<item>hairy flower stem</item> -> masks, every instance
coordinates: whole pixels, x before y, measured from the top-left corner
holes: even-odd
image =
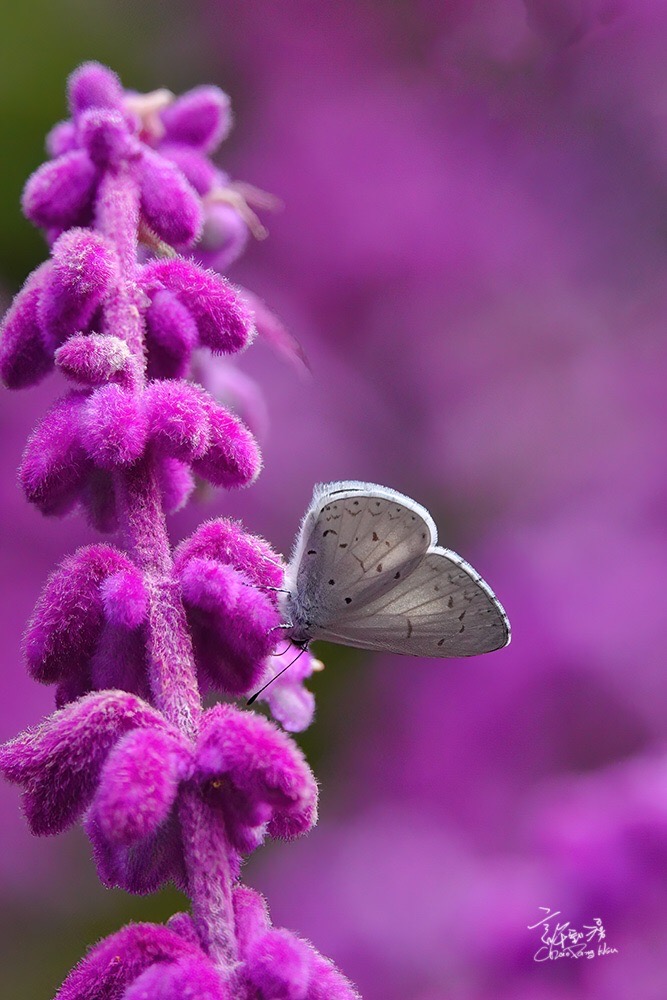
[[[148,675],[153,699],[157,708],[193,742],[197,738],[202,711],[191,640],[178,584],[174,578],[171,548],[154,460],[150,450],[128,470],[115,473],[114,484],[127,544],[143,574],[149,597],[147,628]],[[236,962],[236,943],[232,903],[232,876],[229,865],[230,850],[222,817],[214,813],[198,788],[187,789],[179,809],[193,918],[203,948],[228,979]],[[123,172],[106,175],[97,211],[97,229],[116,244],[120,269],[120,282],[108,320],[109,332],[124,339],[141,366],[139,392],[145,385],[145,350],[142,322],[134,301],[136,282],[136,260],[139,226],[139,198],[136,186]]]
[[[227,842],[224,818],[214,806],[205,801],[199,788],[185,789],[179,808],[179,818],[182,828],[193,918],[202,947],[219,968],[226,973],[226,980],[230,977],[238,960],[232,901],[232,876],[229,866],[230,848]],[[203,860],[215,858],[215,869],[211,871],[210,864],[204,865]]]
[[[190,739],[196,738],[202,708],[196,677],[192,648],[179,589],[173,577],[173,566],[165,518],[159,488],[150,453],[125,472],[116,475],[116,490],[127,542],[142,573],[149,593],[149,607],[147,629],[148,673],[155,706]]]

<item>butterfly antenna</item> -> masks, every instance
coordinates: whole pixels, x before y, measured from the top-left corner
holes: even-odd
[[[246,705],[251,706],[262,692],[274,681],[289,669],[299,658],[305,651],[307,647],[305,645],[294,658],[294,659],[272,677],[254,694],[247,700]]]
[[[277,592],[289,594],[291,592],[287,589],[268,585],[261,585],[243,581],[241,585],[255,589],[259,589],[273,592]]]

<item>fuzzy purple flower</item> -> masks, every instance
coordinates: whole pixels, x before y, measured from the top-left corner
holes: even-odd
[[[74,386],[41,419],[21,459],[20,480],[27,498],[44,514],[62,516],[78,506],[99,531],[121,530],[126,549],[97,543],[78,550],[52,574],[38,602],[23,641],[28,668],[35,680],[56,686],[56,713],[0,749],[0,770],[22,789],[25,812],[33,834],[55,834],[83,820],[103,883],[135,893],[149,893],[171,881],[192,899],[192,916],[178,915],[169,928],[133,925],[97,946],[62,986],[59,1000],[168,1000],[187,995],[212,1000],[251,996],[307,1000],[354,998],[349,983],[306,942],[271,925],[262,899],[239,883],[240,862],[268,837],[290,839],[307,832],[317,819],[317,784],[302,754],[287,734],[263,717],[224,702],[204,711],[202,692],[247,697],[275,674],[281,661],[281,620],[276,596],[285,576],[282,560],[268,545],[228,519],[208,522],[172,552],[164,515],[185,504],[198,476],[226,490],[250,484],[259,472],[261,457],[251,432],[201,386],[186,380],[194,350],[232,355],[250,344],[254,331],[252,314],[270,315],[246,293],[237,293],[221,276],[173,253],[198,238],[208,204],[247,204],[207,158],[229,128],[229,103],[217,88],[199,88],[178,100],[166,91],[143,95],[125,93],[113,72],[91,63],[74,72],[69,84],[70,121],[59,124],[48,139],[52,160],[31,176],[24,193],[24,213],[47,232],[52,257],[29,278],[4,321],[0,371],[9,387],[33,385],[56,366]],[[313,697],[302,685],[317,663],[305,653],[292,674],[279,677],[263,697],[286,729],[303,729],[313,717]],[[272,336],[279,349],[296,354],[289,336],[274,320]]]
[[[289,931],[272,926],[265,902],[258,892],[239,885],[233,892],[233,909],[239,936],[239,961],[231,988],[225,984],[215,966],[199,944],[192,920],[186,913],[175,914],[166,926],[151,924],[133,924],[97,944],[64,983],[54,1000],[141,1000],[158,996],[163,1000],[178,1000],[187,995],[203,1000],[231,1000],[250,991],[263,1000],[358,1000],[358,995],[349,982],[306,941]]]

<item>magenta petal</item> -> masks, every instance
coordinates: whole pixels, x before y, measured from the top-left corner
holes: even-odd
[[[123,1000],[184,1000],[188,998],[199,1000],[232,1000],[232,995],[211,962],[206,960],[203,954],[200,958],[185,958],[175,962],[154,964],[135,980],[123,996]]]
[[[33,731],[26,732],[0,749],[0,767],[9,781],[22,785],[24,807],[32,832],[36,834],[51,834],[60,832],[75,822],[88,805],[94,792],[101,767],[108,752],[121,735],[133,728],[168,726],[162,716],[140,699],[120,691],[107,691],[88,695],[51,716]]]
[[[99,63],[91,61],[81,65],[71,74],[68,80],[68,97],[70,109],[73,116],[77,116],[89,108],[93,107],[106,108],[122,108],[124,96],[122,85],[117,75],[107,67]]]
[[[198,342],[199,335],[195,321],[189,310],[172,292],[163,289],[155,292],[145,317],[149,344],[148,365],[148,374],[150,378],[175,378],[184,376],[188,370],[192,352]]]
[[[92,388],[101,386],[112,380],[122,382],[129,380],[136,370],[136,364],[125,341],[112,335],[104,334],[91,334],[72,337],[57,350],[55,356],[56,365],[66,376],[84,386]]]
[[[148,608],[148,596],[141,572],[138,568],[131,564],[109,575],[103,582],[100,589],[106,619],[113,624],[128,629],[135,629],[146,620]]]
[[[280,557],[263,538],[246,533],[236,521],[221,518],[202,524],[190,538],[181,543],[176,552],[176,569],[183,567],[188,560],[195,556],[209,557],[223,563],[231,565],[242,572],[259,586],[269,587],[279,587],[283,584],[284,570]]]
[[[202,951],[173,930],[160,925],[144,923],[130,925],[98,943],[69,975],[56,995],[55,1000],[120,1000],[128,985],[155,963],[163,963],[189,957],[198,957],[202,955]]]
[[[208,409],[206,393],[199,387],[185,381],[159,381],[148,385],[144,395],[146,412],[152,438],[156,445],[172,456],[182,460],[191,461],[201,457],[207,450],[210,442]]]
[[[25,635],[24,646],[29,669],[33,677],[41,682],[50,683],[78,673],[86,667],[93,652],[103,622],[101,584],[107,576],[131,565],[125,555],[112,547],[103,545],[91,545],[78,551],[64,560],[60,567],[51,575],[37,603]]]
[[[81,223],[90,206],[97,179],[97,171],[86,150],[76,149],[44,164],[30,177],[23,192],[22,203],[24,213],[28,219],[41,228],[65,229]]]
[[[311,973],[311,952],[307,945],[289,932],[281,929],[272,928],[252,943],[246,951],[245,960],[246,976],[254,987],[259,990],[261,995],[279,1000],[305,1000]]]
[[[231,125],[230,99],[226,93],[214,86],[200,86],[189,91],[178,98],[161,113],[162,121],[165,127],[167,141],[182,143],[209,153],[214,151],[227,134]]]
[[[161,142],[160,147],[160,154],[175,164],[196,192],[201,196],[207,194],[217,181],[219,172],[207,157],[198,151],[180,142],[168,143]]]
[[[75,124],[71,121],[67,120],[58,122],[49,132],[46,138],[46,150],[51,158],[56,158],[77,148],[78,144]]]
[[[304,680],[311,675],[317,661],[310,651],[301,649],[289,643],[285,652],[268,656],[265,666],[265,672],[260,679],[260,686],[275,677],[259,698],[268,704],[272,715],[288,732],[301,732],[311,724],[315,709],[315,700],[313,694],[304,685]]]
[[[187,779],[192,755],[184,741],[172,733],[155,729],[142,729],[127,733],[109,753],[100,776],[98,789],[91,807],[91,816],[100,834],[112,845],[129,845],[154,834],[167,818],[174,802],[180,780]]]
[[[47,345],[53,349],[58,346],[69,336],[86,330],[95,311],[107,295],[116,276],[116,265],[114,250],[103,237],[84,229],[73,229],[59,237],[52,249],[53,265],[39,303],[39,320]]]
[[[233,905],[238,939],[241,952],[244,953],[249,944],[263,934],[271,925],[266,900],[259,892],[239,882],[233,889]]]
[[[189,607],[198,609],[194,631],[195,649],[198,661],[215,688],[233,694],[248,694],[257,687],[264,671],[264,660],[275,644],[275,628],[281,621],[274,602],[263,592],[254,587],[246,577],[231,567],[203,557],[194,557],[186,563],[180,575],[184,600]]]
[[[161,456],[158,466],[158,479],[166,512],[170,514],[175,513],[185,505],[195,488],[195,481],[187,465],[171,456]]]
[[[310,946],[311,950],[311,974],[308,989],[303,1000],[361,1000],[360,995],[353,985],[336,967],[331,961],[323,956]]]
[[[245,960],[246,976],[255,987],[260,989],[262,996],[283,997],[300,997],[306,1000],[359,1000],[359,995],[351,984],[330,961],[315,950],[310,943],[289,932],[272,928],[265,901],[259,893],[239,883],[235,888],[233,900],[237,934],[241,954]]]
[[[38,318],[38,310],[40,298],[52,267],[52,262],[45,262],[30,275],[5,315],[0,328],[0,373],[6,386],[11,389],[24,388],[38,383],[53,367],[52,357],[44,343]]]
[[[121,112],[110,109],[90,108],[80,117],[78,125],[79,140],[87,150],[91,160],[100,170],[117,170],[123,168],[127,163],[138,159],[141,154],[141,147],[139,142],[129,131],[127,119]]]
[[[148,224],[162,240],[175,247],[187,247],[195,241],[200,234],[203,222],[203,214],[199,197],[180,170],[167,159],[148,149],[144,149],[140,165],[141,205],[142,212]]]
[[[249,239],[249,231],[248,226],[235,207],[222,201],[211,201],[204,204],[204,223],[201,239],[193,251],[193,256],[204,266],[224,274],[232,263],[244,252]]]
[[[148,289],[161,286],[175,293],[190,312],[197,325],[201,344],[218,353],[233,353],[245,348],[252,338],[254,329],[251,313],[229,283],[219,275],[207,271],[188,261],[176,259],[151,262],[144,268],[143,281]]]
[[[29,501],[34,504],[46,515],[62,515],[68,512],[77,500],[89,467],[89,460],[80,442],[79,433],[80,412],[86,400],[85,394],[74,392],[55,403],[32,434],[24,452],[19,472],[20,482]]]
[[[172,812],[151,836],[130,845],[112,843],[101,833],[95,814],[88,814],[85,823],[85,830],[92,844],[98,875],[103,884],[109,888],[120,888],[128,892],[141,895],[153,893],[171,882],[182,891],[187,891],[187,876],[185,870],[180,828]]]
[[[261,466],[261,456],[256,441],[250,432],[239,419],[224,409],[209,402],[208,408],[210,425],[210,445],[203,457],[193,462],[193,470],[198,474],[216,486],[228,489],[250,485],[259,473]]]
[[[273,836],[289,839],[305,832],[317,821],[317,784],[301,752],[293,741],[263,717],[251,712],[242,712],[229,705],[217,705],[205,714],[197,752],[197,775],[201,781],[210,781],[226,777],[235,791],[240,816],[246,809],[251,822],[253,813],[261,817],[262,825],[268,822],[268,832]]]
[[[90,396],[85,406],[81,423],[81,439],[88,454],[98,467],[110,471],[133,463],[139,458],[145,448],[148,426],[141,396],[118,385],[110,384],[94,391]]]

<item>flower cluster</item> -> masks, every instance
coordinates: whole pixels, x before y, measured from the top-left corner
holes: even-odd
[[[138,1000],[158,996],[163,1000],[178,1000],[187,995],[203,1000],[232,1000],[239,995],[237,987],[254,989],[257,996],[295,1000],[348,1000],[352,996],[349,985],[331,963],[318,954],[307,942],[290,932],[271,926],[264,900],[257,892],[239,884],[233,891],[233,908],[240,941],[240,961],[233,983],[224,985],[217,969],[201,946],[191,918],[185,913],[174,914],[167,927],[151,924],[132,924],[100,943],[70,975],[57,995],[56,1000],[87,1000],[92,996]],[[122,965],[118,965],[117,954],[125,956]]]
[[[56,686],[57,711],[38,728],[23,734],[0,750],[0,766],[9,780],[22,786],[26,816],[34,834],[54,834],[83,818],[103,883],[137,893],[150,893],[170,880],[191,896],[193,916],[177,915],[168,927],[133,925],[97,946],[63,986],[59,998],[179,998],[185,989],[212,1000],[252,995],[308,1000],[354,997],[350,984],[304,940],[272,927],[262,899],[238,882],[242,859],[269,837],[292,838],[308,831],[317,819],[317,785],[294,742],[270,721],[226,702],[204,711],[202,693],[246,696],[276,674],[283,656],[276,592],[283,582],[283,561],[266,543],[225,518],[205,523],[172,553],[163,516],[186,502],[197,476],[225,489],[249,485],[260,470],[259,447],[243,423],[187,377],[196,348],[232,355],[250,343],[254,330],[252,310],[225,278],[174,252],[190,250],[205,229],[218,266],[241,247],[245,200],[208,158],[229,126],[228,99],[214,87],[198,88],[178,100],[164,90],[148,96],[126,93],[109,69],[88,63],[72,75],[69,91],[71,119],[55,127],[48,140],[51,159],[31,177],[24,192],[24,212],[47,233],[51,258],[31,275],[5,318],[0,363],[3,379],[12,389],[35,384],[55,366],[73,385],[40,422],[23,455],[19,479],[27,497],[45,515],[62,516],[78,506],[100,531],[122,530],[128,547],[92,544],[66,558],[46,584],[25,635],[25,654],[33,678]],[[314,701],[302,682],[318,664],[306,652],[296,672],[276,680],[264,697],[286,729],[303,729],[312,719]],[[230,211],[241,221],[233,231]]]

